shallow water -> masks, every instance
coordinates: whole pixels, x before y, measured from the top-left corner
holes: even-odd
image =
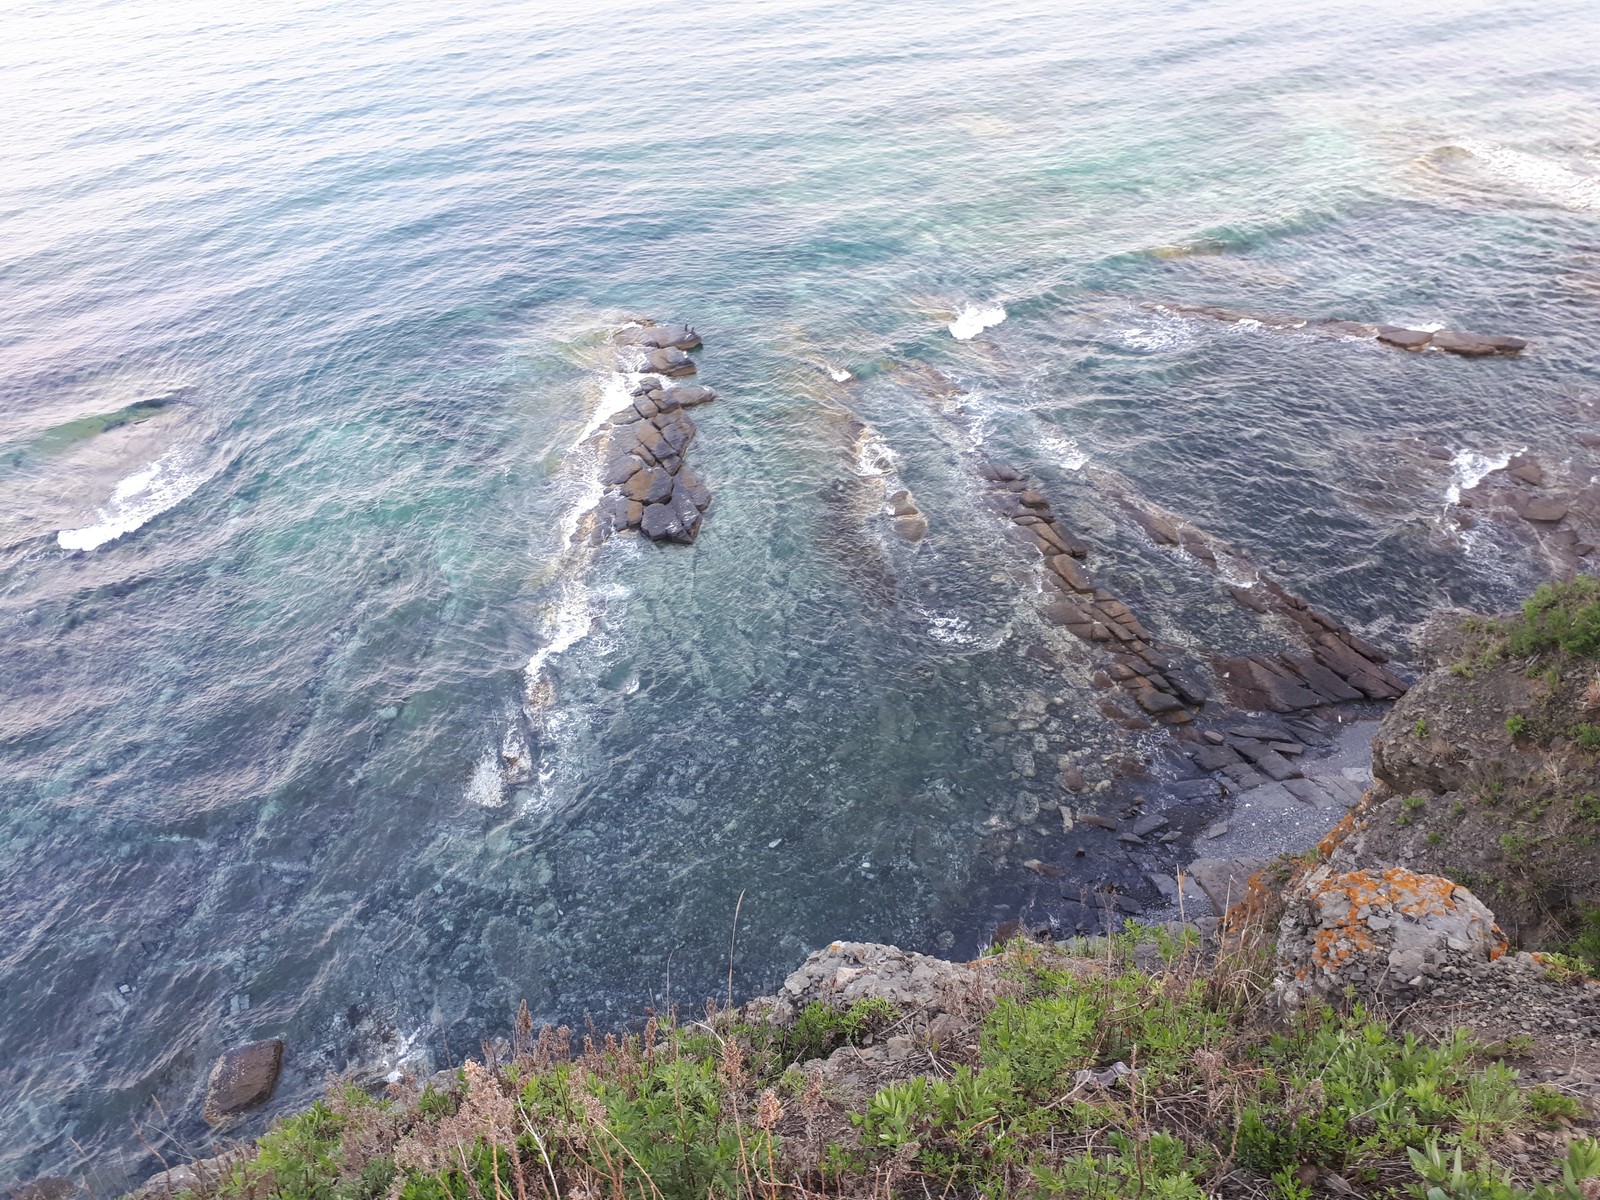
[[[726,990],[736,906],[735,992],[759,991],[834,936],[968,950],[995,916],[974,898],[1005,857],[993,823],[1035,785],[1012,777],[1018,743],[985,732],[996,719],[1037,716],[1045,752],[1122,753],[1080,675],[1040,663],[1035,567],[981,502],[981,455],[1036,473],[1064,518],[1094,544],[1097,574],[1173,643],[1245,649],[1257,637],[1210,574],[1152,546],[1108,496],[1137,493],[1202,525],[1328,611],[1394,650],[1436,604],[1505,605],[1547,569],[1527,542],[1451,532],[1448,490],[1519,447],[1561,460],[1596,388],[1600,281],[1600,18],[1588,3],[1355,4],[1335,17],[1238,0],[1128,8],[1027,2],[956,13],[907,4],[625,5],[454,7],[400,3],[208,7],[203,18],[142,2],[13,4],[0,43],[0,581],[0,1001],[0,1177],[87,1168],[102,1193],[151,1166],[133,1126],[203,1147],[193,1101],[216,1051],[247,1036],[285,1035],[292,1057],[273,1112],[305,1102],[327,1069],[427,1067],[502,1029],[522,996],[542,1018],[615,1021]],[[610,402],[606,333],[637,312],[693,322],[705,336],[699,379],[719,389],[689,457],[717,497],[694,548],[568,544],[596,490],[585,434]],[[1472,362],[1159,313],[1156,301],[1511,332],[1534,340],[1523,359]],[[899,485],[911,488],[931,530],[918,547],[892,536],[881,503]]]

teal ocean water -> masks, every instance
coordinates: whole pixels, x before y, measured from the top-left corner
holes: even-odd
[[[1549,570],[1530,541],[1462,534],[1444,512],[1475,466],[1521,449],[1563,460],[1600,387],[1600,12],[1587,0],[1281,6],[1252,1],[946,6],[847,3],[167,5],[132,0],[0,6],[0,1045],[0,1180],[70,1170],[108,1194],[156,1163],[145,1145],[206,1147],[195,1100],[218,1050],[257,1035],[288,1040],[287,1078],[265,1116],[305,1103],[329,1071],[429,1070],[505,1030],[520,998],[542,1019],[615,1023],[727,990],[732,914],[741,908],[732,988],[751,995],[836,936],[970,952],[998,916],[1018,749],[994,722],[1054,713],[1023,751],[1149,747],[1101,720],[1086,686],[1039,663],[1034,567],[982,502],[981,456],[1032,472],[1097,551],[1100,576],[1175,644],[1242,645],[1251,637],[1209,573],[1157,550],[1108,496],[1136,493],[1205,527],[1341,620],[1403,657],[1412,626],[1437,604],[1505,605]],[[693,548],[573,541],[598,491],[585,435],[614,400],[607,336],[638,314],[697,325],[701,381],[716,387],[691,457],[717,498]],[[1515,333],[1535,343],[1523,358],[1472,362],[1173,315],[1155,301]],[[881,501],[896,486],[911,488],[930,526],[920,545],[893,537]]]

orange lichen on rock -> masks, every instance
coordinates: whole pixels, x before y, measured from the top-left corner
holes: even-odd
[[[1326,864],[1309,872],[1291,890],[1279,931],[1280,978],[1294,982],[1286,986],[1292,991],[1312,990],[1333,996],[1350,989],[1367,994],[1422,986],[1430,977],[1498,958],[1508,947],[1489,910],[1469,891],[1442,877],[1422,874],[1399,867],[1341,872]]]

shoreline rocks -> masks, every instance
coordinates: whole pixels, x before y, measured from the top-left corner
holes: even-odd
[[[1198,316],[1228,324],[1250,324],[1276,331],[1318,333],[1335,337],[1373,340],[1384,345],[1413,352],[1440,351],[1466,357],[1516,356],[1529,345],[1526,339],[1507,335],[1474,333],[1452,330],[1421,330],[1389,325],[1363,323],[1339,318],[1300,318],[1246,312],[1221,306],[1172,304],[1156,302],[1144,306],[1155,311],[1188,316]]]
[[[713,496],[684,460],[698,429],[687,410],[716,400],[716,391],[701,385],[671,385],[664,380],[694,374],[697,368],[686,352],[704,343],[690,326],[641,324],[614,333],[612,343],[627,352],[619,360],[620,370],[632,370],[644,365],[665,379],[647,375],[631,392],[631,405],[610,417],[604,444],[606,460],[600,477],[608,490],[597,508],[596,541],[627,530],[637,530],[652,541],[690,544],[696,539]]]

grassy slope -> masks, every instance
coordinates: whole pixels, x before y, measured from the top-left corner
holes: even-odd
[[[1436,1047],[1399,1034],[1371,1016],[1318,1010],[1283,1016],[1268,1000],[1260,956],[1240,950],[1205,964],[1192,948],[1150,933],[1167,961],[1149,972],[1134,967],[1134,936],[1077,949],[1015,943],[1004,950],[1009,987],[957,1045],[921,1044],[858,1103],[823,1072],[797,1065],[848,1044],[869,1043],[887,1031],[899,1015],[881,1000],[859,1003],[846,1013],[814,1005],[790,1028],[732,1011],[686,1025],[653,1024],[637,1036],[572,1045],[569,1033],[521,1029],[506,1062],[466,1064],[448,1091],[399,1087],[382,1099],[345,1088],[261,1138],[258,1154],[209,1195],[317,1200],[526,1200],[530,1197],[702,1200],[708,1196],[1151,1196],[1184,1200],[1220,1195],[1307,1200],[1317,1192],[1505,1198],[1529,1194],[1573,1200],[1600,1195],[1600,1144],[1582,1135],[1591,1118],[1577,1102],[1545,1088],[1524,1088],[1493,1051],[1459,1036]],[[1074,1079],[1078,1071],[1122,1062],[1134,1071],[1108,1086]]]

